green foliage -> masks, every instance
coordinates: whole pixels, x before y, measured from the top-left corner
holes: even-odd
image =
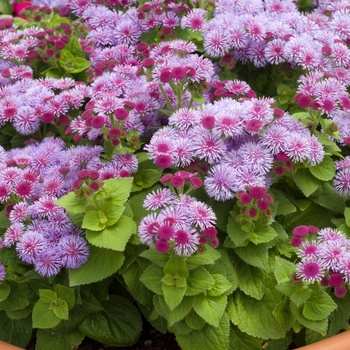
[[[206,349],[229,349],[229,320],[225,312],[225,314],[222,317],[217,327],[212,326],[209,324],[205,325],[202,329],[198,330],[193,330],[188,333],[182,333],[174,331],[176,335],[176,339],[181,347],[185,349],[201,350]]]
[[[275,339],[282,338],[285,334],[284,330],[276,317],[274,316],[273,311],[281,300],[281,296],[272,289],[268,288],[265,293],[263,298],[259,300],[254,299],[240,292],[236,292],[229,300],[228,309],[228,314],[232,322],[242,331],[254,337],[265,339]]]
[[[245,333],[240,331],[237,327],[233,326],[231,326],[230,337],[230,344],[229,348],[231,349],[250,350],[261,350],[262,346],[262,342],[261,339],[250,336],[249,335]]]
[[[84,339],[85,335],[78,330],[76,330],[69,332],[61,333],[63,332],[54,332],[43,329],[39,329],[36,334],[36,350],[43,350],[48,349],[55,350],[70,350],[79,346]]]
[[[140,314],[130,301],[120,296],[114,295],[110,295],[108,300],[101,303],[103,310],[91,314],[83,320],[78,329],[84,334],[93,339],[109,346],[126,346],[131,345],[137,341],[141,333],[142,324]]]
[[[31,339],[32,335],[32,324],[30,316],[18,319],[12,319],[7,317],[6,311],[0,311],[0,340],[13,344],[19,347],[25,348],[29,343]]]
[[[108,277],[117,272],[122,265],[125,258],[122,252],[117,252],[113,250],[91,246],[89,260],[84,265],[79,268],[75,269],[69,269],[69,286],[76,286],[100,281]]]

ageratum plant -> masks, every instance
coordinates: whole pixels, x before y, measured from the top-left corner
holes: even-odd
[[[108,346],[127,346],[137,343],[146,321],[162,333],[172,332],[182,350],[205,349],[279,350],[305,345],[334,335],[349,327],[350,233],[349,185],[350,101],[349,92],[350,37],[349,2],[277,0],[232,1],[32,0],[32,5],[23,9],[20,18],[11,16],[13,1],[0,6],[0,248],[0,339],[24,348],[33,340],[38,350],[50,347],[60,350],[78,349],[86,336]]]

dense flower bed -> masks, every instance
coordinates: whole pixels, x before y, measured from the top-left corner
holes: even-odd
[[[350,1],[239,0],[139,1],[129,0],[32,0],[17,17],[3,13],[0,20],[0,339],[24,347],[35,337],[38,350],[54,346],[60,350],[77,348],[86,336],[113,347],[135,344],[142,330],[142,316],[159,331],[173,333],[182,349],[288,349],[291,344],[304,345],[348,329],[349,313],[350,253],[349,249],[350,213],[348,202],[350,191],[350,98],[348,90],[350,83]],[[10,3],[0,11],[13,13]]]

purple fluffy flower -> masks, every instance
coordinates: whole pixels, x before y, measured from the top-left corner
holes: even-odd
[[[58,250],[60,254],[62,261],[62,265],[68,268],[76,269],[83,265],[87,261],[89,254],[89,249],[88,245],[86,241],[83,237],[76,235],[68,234],[70,235],[63,236],[60,240],[58,246]]]
[[[6,270],[4,265],[0,263],[0,281],[3,281],[5,279],[6,275]]]
[[[62,261],[61,257],[57,252],[56,250],[50,249],[46,249],[38,253],[34,260],[34,269],[42,276],[46,277],[50,277],[55,275],[58,274],[61,269],[62,265]]]

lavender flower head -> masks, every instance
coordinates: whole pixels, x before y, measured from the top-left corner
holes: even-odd
[[[345,294],[339,292],[350,282],[350,242],[344,233],[338,230],[327,227],[320,230],[313,226],[298,226],[293,231],[292,243],[296,247],[296,253],[300,260],[297,264],[297,275],[303,282],[319,283],[325,287],[330,287],[334,288],[334,292],[337,297],[343,297]]]
[[[277,118],[272,107],[274,100],[269,98],[254,98],[239,100],[224,98],[211,104],[204,104],[199,108],[180,108],[169,117],[169,125],[156,132],[144,148],[158,167],[165,169],[172,167],[186,167],[195,161],[207,165],[208,170],[204,177],[204,185],[208,195],[220,201],[224,201],[234,198],[237,192],[245,192],[252,186],[269,187],[272,172],[275,166],[277,156],[282,153],[291,162],[308,162],[313,166],[321,162],[324,156],[324,150],[318,139],[310,134],[310,132],[302,123],[295,120],[287,112]]]
[[[217,232],[214,226],[216,221],[216,217],[212,209],[207,205],[188,195],[183,195],[175,196],[174,193],[167,188],[162,188],[147,195],[144,204],[145,208],[153,211],[142,219],[138,229],[141,242],[150,246],[155,246],[155,249],[164,253],[173,250],[178,256],[189,256],[195,253],[205,244],[210,244],[214,247],[217,247],[218,243],[216,236]]]
[[[333,180],[333,185],[335,190],[339,195],[344,196],[346,197],[350,195],[350,156],[346,156],[344,159],[335,162],[336,166],[336,174]]]

